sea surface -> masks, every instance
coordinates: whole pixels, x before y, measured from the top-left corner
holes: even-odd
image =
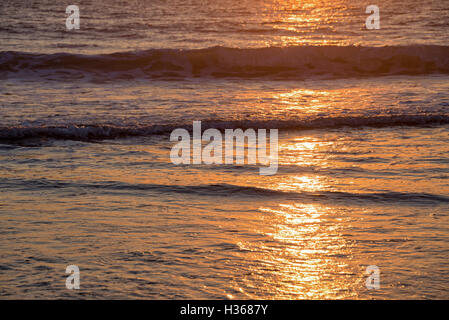
[[[66,30],[66,8],[72,1],[2,0],[0,10],[0,299],[401,299],[449,299],[449,1],[257,0],[75,1],[80,10],[80,30]],[[259,165],[174,165],[170,160],[170,133],[177,128],[191,129],[193,121],[201,121],[203,129],[279,129],[279,168],[275,175],[259,176]],[[80,290],[67,290],[65,269],[72,264],[80,268]],[[380,7],[380,30],[366,30],[367,5]],[[380,288],[368,290],[366,267],[377,266],[380,271]]]

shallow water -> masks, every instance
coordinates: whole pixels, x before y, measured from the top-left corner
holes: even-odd
[[[43,1],[1,2],[0,7],[0,229],[0,297],[11,298],[296,299],[449,299],[449,160],[449,61],[447,57],[447,2],[424,2],[380,1],[382,29],[369,33],[364,29],[365,5],[358,1],[237,1],[195,1],[139,2],[139,10],[133,4],[109,0],[107,6],[93,1],[80,1],[81,29],[73,34],[64,30],[65,5]],[[170,160],[170,134],[174,128],[190,129],[194,120],[202,120],[202,128],[279,128],[279,167],[276,175],[259,176],[259,165],[174,165]],[[80,266],[81,290],[70,291],[65,286],[67,265]],[[365,269],[371,264],[380,267],[380,290],[367,290]],[[45,15],[47,23],[41,25],[31,9]],[[31,18],[22,20],[24,10]],[[285,47],[260,49],[272,45]],[[331,44],[339,47],[314,47]]]

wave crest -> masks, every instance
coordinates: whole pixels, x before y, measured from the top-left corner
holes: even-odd
[[[301,120],[235,120],[231,121],[223,120],[203,120],[201,124],[203,130],[210,128],[215,128],[220,130],[240,128],[244,130],[249,128],[260,129],[296,130],[319,129],[323,129],[345,127],[381,127],[404,126],[443,125],[449,124],[449,115],[443,114],[431,114],[427,115],[402,115],[369,117],[357,116],[335,117],[307,119]],[[71,124],[64,126],[20,126],[0,128],[0,141],[14,142],[29,139],[46,139],[91,141],[136,136],[148,136],[160,134],[168,134],[176,128],[184,128],[191,131],[192,124],[163,124],[132,126],[104,124]]]

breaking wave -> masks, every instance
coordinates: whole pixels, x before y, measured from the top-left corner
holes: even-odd
[[[312,77],[337,78],[382,76],[387,75],[417,75],[438,73],[449,74],[449,46],[421,45],[403,46],[370,47],[352,46],[304,46],[245,49],[218,47],[192,50],[170,49],[154,49],[142,51],[92,55],[73,54],[67,53],[43,54],[19,52],[0,52],[0,71],[7,77],[35,76],[51,79],[100,79],[104,80],[148,78],[153,79],[212,78],[256,78],[281,79],[306,79]]]

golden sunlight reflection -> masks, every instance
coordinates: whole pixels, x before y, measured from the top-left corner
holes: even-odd
[[[328,91],[320,90],[300,89],[273,95],[273,98],[278,100],[283,106],[285,110],[300,110],[304,114],[311,114],[319,112],[324,111],[330,107],[332,93]]]
[[[316,137],[306,136],[293,138],[294,140],[280,146],[284,156],[282,159],[282,165],[293,165],[305,167],[315,166],[318,167],[327,167],[327,151],[335,147],[335,142],[331,141],[325,141]]]
[[[308,44],[309,45],[344,45],[349,44],[339,36],[335,26],[348,20],[348,13],[344,10],[337,11],[329,9],[328,0],[324,6],[323,1],[301,1],[287,0],[279,4],[274,11],[277,14],[275,18],[271,16],[265,18],[272,28],[288,34],[280,37],[282,46],[288,46]],[[342,4],[335,3],[337,6]]]

